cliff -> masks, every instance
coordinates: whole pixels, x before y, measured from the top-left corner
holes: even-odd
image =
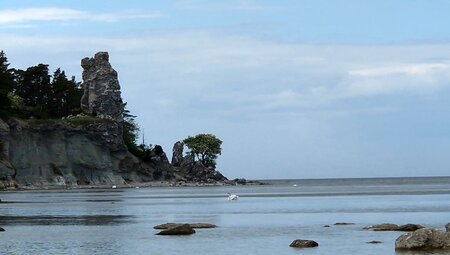
[[[117,122],[104,119],[88,117],[76,117],[71,119],[50,121],[9,119],[8,122],[0,120],[0,141],[2,141],[2,148],[0,166],[0,188],[33,186],[34,187],[63,186],[114,184],[120,185],[132,182],[144,182],[156,180],[172,179],[172,170],[164,153],[151,159],[147,162],[143,162],[131,154],[124,145],[118,132],[120,128]]]
[[[145,160],[141,160],[130,153],[124,143],[123,139],[124,121],[123,117],[124,105],[121,95],[117,72],[110,65],[108,52],[99,52],[92,58],[85,58],[80,62],[83,69],[83,85],[84,93],[80,103],[85,115],[62,119],[40,120],[23,120],[15,118],[0,121],[0,188],[64,186],[122,184],[133,182],[142,182],[173,179],[173,172],[171,166],[163,150],[159,147],[147,152]]]

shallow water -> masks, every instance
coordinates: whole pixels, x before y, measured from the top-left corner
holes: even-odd
[[[272,181],[273,185],[253,186],[165,188],[68,190],[60,191],[29,191],[0,193],[0,225],[7,230],[0,233],[1,254],[179,254],[373,254],[394,254],[394,240],[403,233],[395,232],[374,232],[361,230],[364,226],[388,222],[399,224],[414,223],[441,229],[450,221],[450,177],[431,178],[347,179],[317,180],[288,180]],[[198,229],[195,235],[178,237],[156,235],[153,226],[168,222],[206,222],[218,225],[216,229]],[[294,239],[311,239],[320,243],[319,247],[300,250],[288,247]],[[226,201],[226,192],[235,192],[241,197],[236,201]],[[349,222],[355,225],[335,226],[335,222]],[[379,240],[382,244],[367,244],[373,240]]]

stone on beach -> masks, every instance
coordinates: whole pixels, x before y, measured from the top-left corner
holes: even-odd
[[[177,226],[167,229],[160,231],[162,232],[157,233],[157,235],[190,235],[195,233],[195,230],[188,224],[183,224],[178,226]]]
[[[424,228],[403,235],[397,238],[395,242],[395,250],[423,250],[446,249],[450,249],[450,233],[428,228]]]
[[[207,223],[164,223],[166,224],[162,224],[155,226],[154,225],[154,229],[168,229],[176,227],[187,224],[188,225],[192,228],[215,228],[218,226],[213,224]]]
[[[289,245],[290,247],[299,248],[307,248],[316,247],[320,245],[316,242],[312,240],[308,240],[296,239]]]

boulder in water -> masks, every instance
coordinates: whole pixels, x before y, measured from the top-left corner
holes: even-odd
[[[157,233],[157,235],[190,235],[195,233],[195,230],[188,224],[183,224],[178,226],[177,226],[167,229],[160,231],[162,232]]]
[[[184,223],[164,223],[166,224],[162,224],[155,226],[154,225],[154,229],[168,229],[184,225]],[[207,223],[189,223],[188,225],[193,228],[216,228],[217,226],[213,224]]]
[[[308,240],[296,239],[289,245],[290,247],[299,248],[307,248],[316,247],[320,245],[316,242],[312,240]]]

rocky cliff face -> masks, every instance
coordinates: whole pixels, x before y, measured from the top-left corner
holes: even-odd
[[[1,140],[3,144],[3,158],[0,164],[0,188],[4,188],[17,186],[22,187],[31,186],[35,187],[115,184],[119,185],[134,182],[141,182],[170,179],[172,175],[171,169],[167,159],[164,154],[144,162],[129,153],[118,137],[119,124],[113,121],[82,117],[72,119],[55,121],[48,123],[35,120],[25,121],[11,118],[7,123],[0,120],[0,125],[9,128],[9,132],[3,132]]]

